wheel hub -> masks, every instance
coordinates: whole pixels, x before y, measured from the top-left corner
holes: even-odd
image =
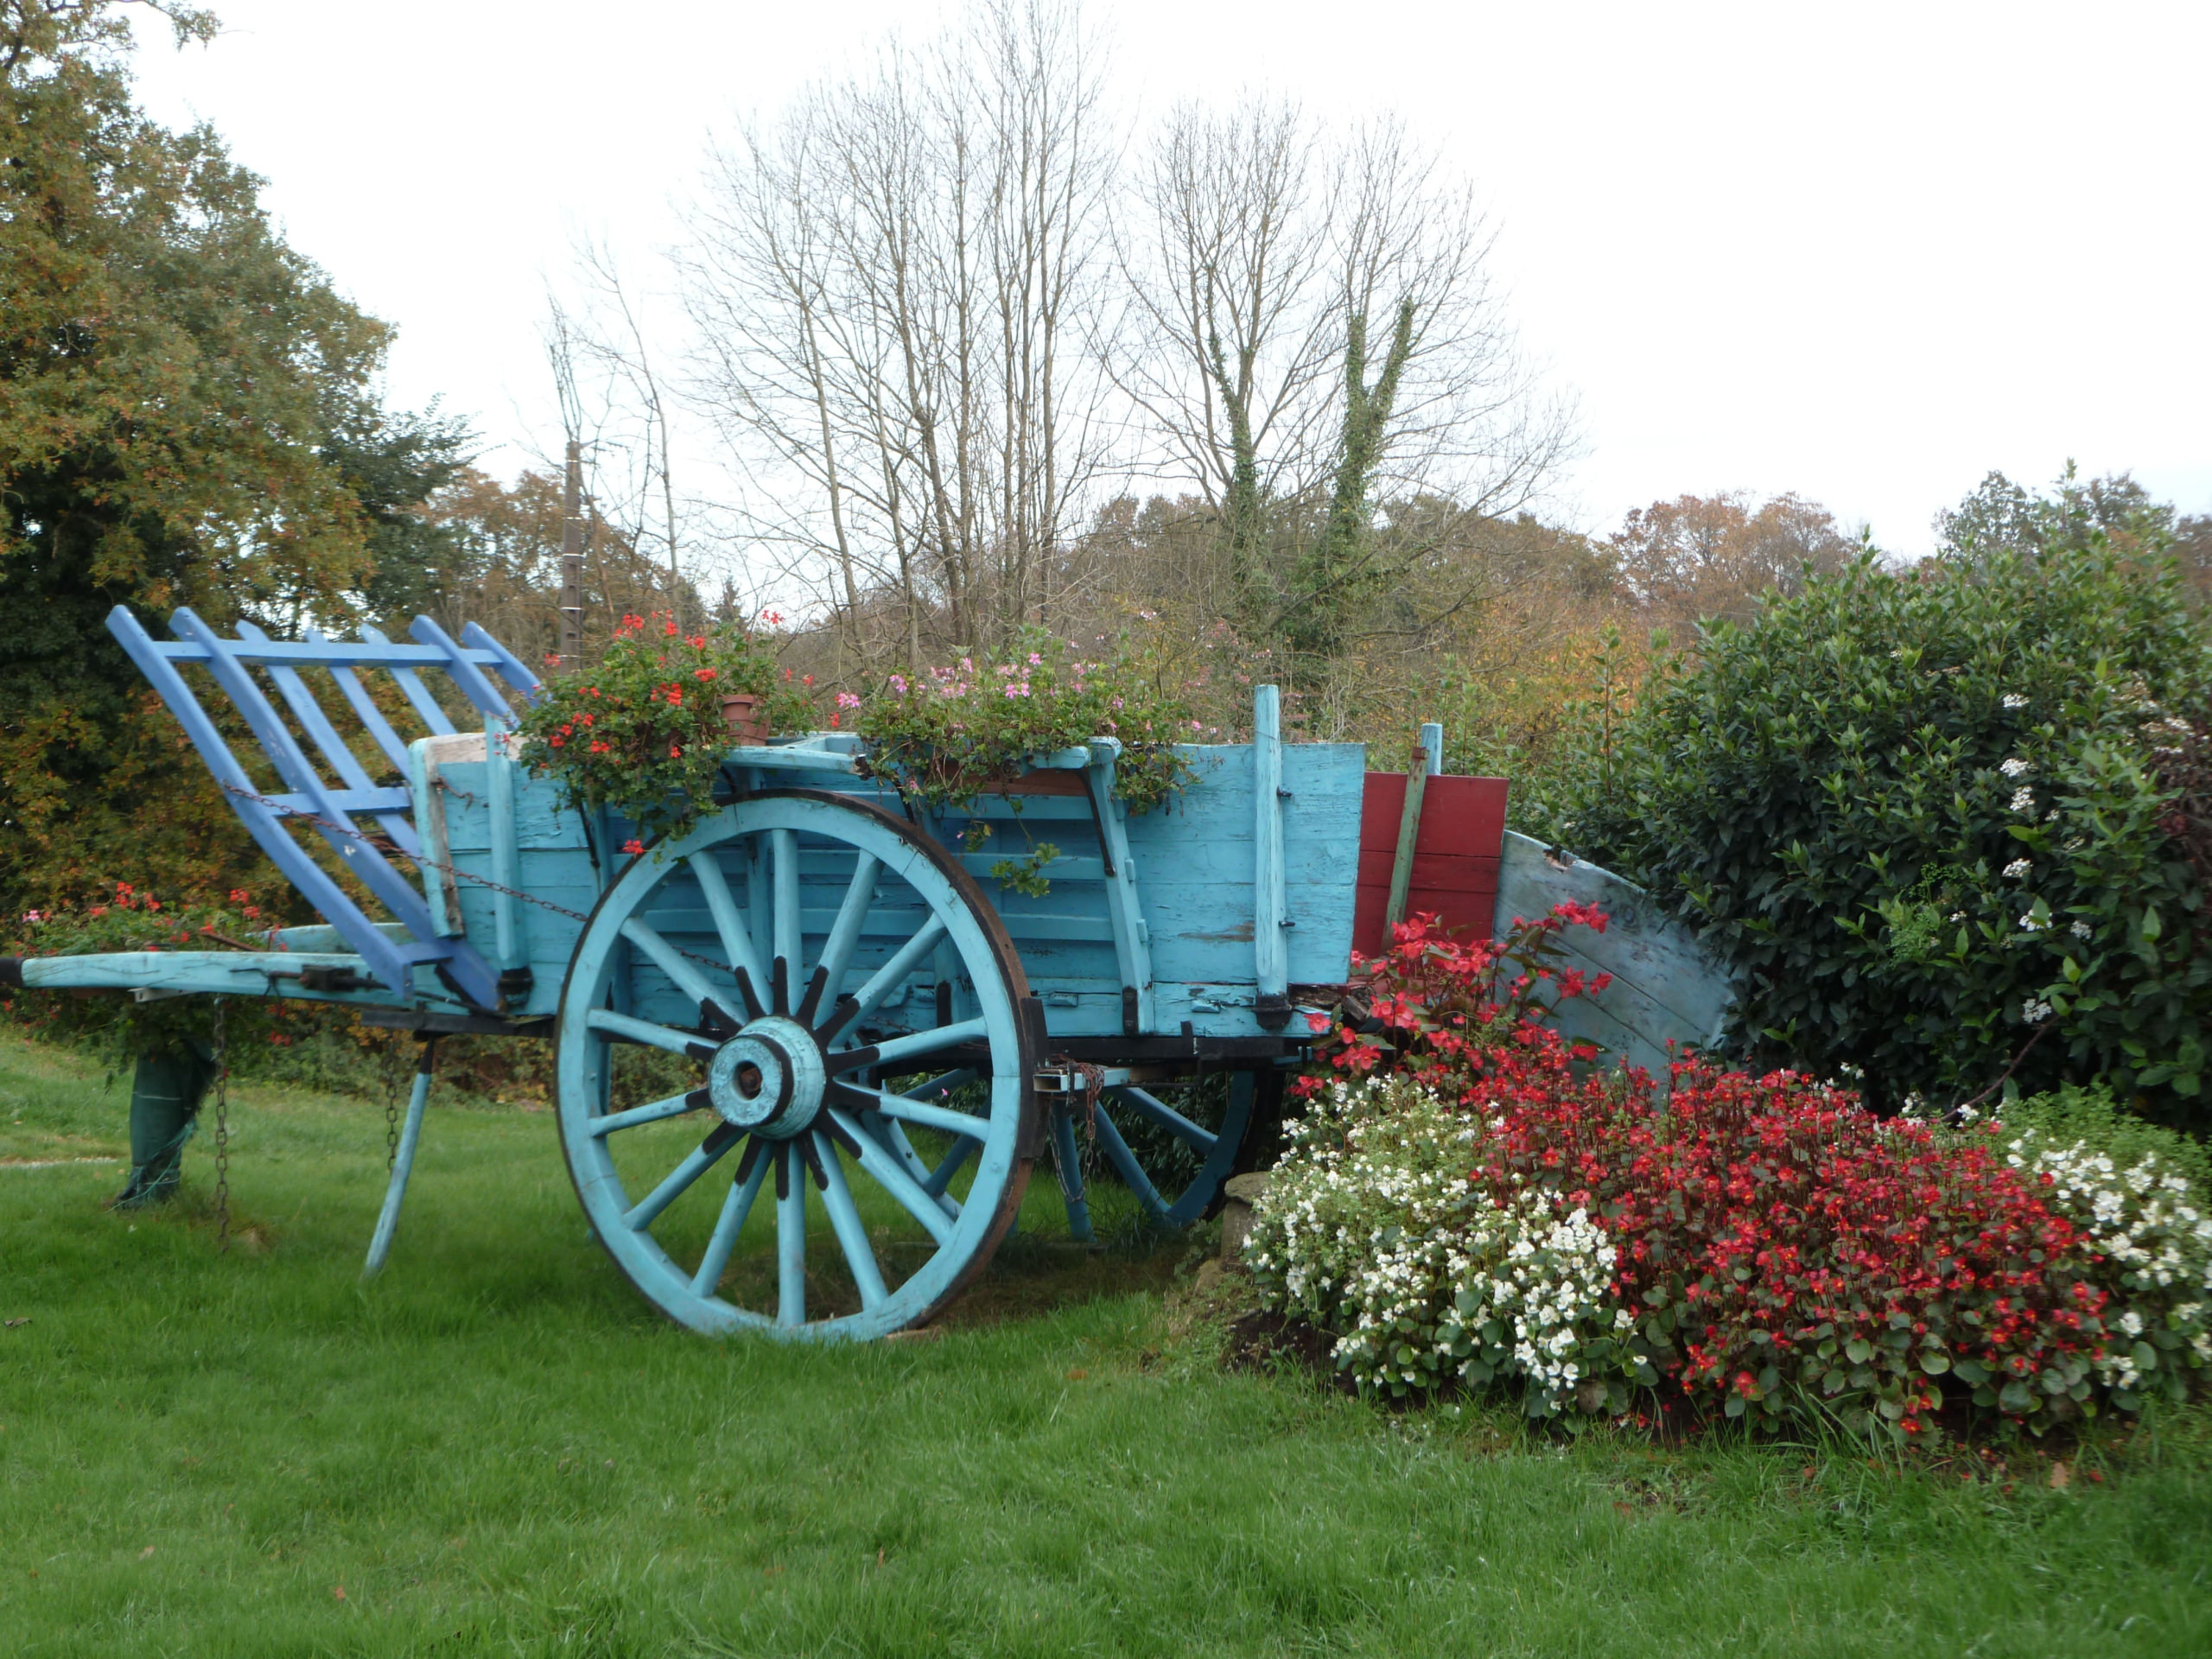
[[[721,1046],[710,1065],[708,1087],[713,1109],[730,1125],[774,1139],[790,1139],[809,1128],[821,1109],[828,1078],[818,1045],[806,1027],[783,1015],[768,1015],[753,1021]]]

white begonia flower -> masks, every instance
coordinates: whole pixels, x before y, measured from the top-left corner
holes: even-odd
[[[2026,857],[2017,858],[2004,868],[2002,874],[2006,879],[2018,879],[2026,875],[2031,868],[2031,861]]]

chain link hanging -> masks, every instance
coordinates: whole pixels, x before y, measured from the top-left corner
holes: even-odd
[[[395,1168],[399,1139],[399,1117],[398,1089],[393,1064],[399,1040],[395,1035],[385,1046],[380,1067],[385,1091],[387,1150],[387,1174]]]
[[[214,1153],[216,1169],[214,1200],[218,1225],[219,1253],[227,1253],[230,1237],[231,1220],[229,1206],[227,1105],[228,1071],[224,998],[216,998],[213,1014],[213,1035],[216,1101]]]

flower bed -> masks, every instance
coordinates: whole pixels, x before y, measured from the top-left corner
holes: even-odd
[[[1664,1094],[1643,1073],[1601,1075],[1516,1000],[1563,978],[1540,961],[1546,933],[1525,930],[1500,951],[1452,945],[1410,926],[1376,969],[1373,1018],[1344,1027],[1328,1045],[1340,1072],[1385,1071],[1313,1089],[1257,1217],[1247,1257],[1271,1304],[1334,1333],[1336,1362],[1365,1389],[1400,1395],[1450,1384],[1517,1386],[1530,1415],[1630,1414],[1673,1406],[1777,1427],[1819,1421],[1922,1438],[1942,1409],[2035,1430],[2178,1393],[2212,1364],[2212,1228],[2196,1182],[2153,1150],[2122,1165],[2079,1139],[1985,1126],[1959,1132],[1871,1116],[1849,1092],[1788,1071],[1756,1077],[1680,1062]],[[1472,967],[1486,956],[1495,972],[1487,995]]]

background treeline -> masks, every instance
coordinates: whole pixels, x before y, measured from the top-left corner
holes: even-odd
[[[2175,719],[2200,718],[2198,601],[2212,586],[2212,521],[2181,518],[2124,475],[2030,488],[1993,474],[1937,524],[1938,553],[1916,571],[1893,571],[1816,502],[1727,492],[1651,503],[1599,535],[1562,525],[1546,505],[1578,429],[1516,346],[1469,187],[1392,123],[1344,126],[1267,99],[1177,108],[1137,131],[1119,122],[1096,42],[1072,5],[987,0],[944,35],[886,48],[714,148],[697,182],[690,243],[642,283],[604,247],[584,245],[544,327],[550,373],[586,463],[586,657],[630,610],[765,630],[823,696],[1044,625],[1086,643],[1133,630],[1223,737],[1243,731],[1254,683],[1281,683],[1303,735],[1369,741],[1376,766],[1396,766],[1418,721],[1444,721],[1452,768],[1512,777],[1516,823],[1654,882],[1786,1003],[1756,999],[1748,1041],[1890,1071],[1900,1098],[2012,1064],[2024,1076],[2125,1070],[2133,1088],[2175,1087],[2196,1019],[2195,950],[2131,936],[2165,1010],[2156,1038],[2095,1020],[2024,1058],[2001,1009],[2047,1000],[2027,967],[1968,982],[1935,944],[1969,887],[1995,905],[2004,815],[1831,840],[1842,887],[1790,887],[1781,772],[1830,790],[1870,689],[1816,685],[1796,670],[1849,633],[1901,753],[1916,753],[1957,681],[1882,667],[1933,649],[1915,593],[2005,591],[2011,609],[1950,669],[1998,687],[2012,657],[2073,664],[2050,677],[2039,766],[2095,766],[2131,804],[2133,868],[2195,916],[2190,788],[2139,721],[2116,736],[2097,676],[2140,678]],[[385,407],[378,375],[391,335],[280,238],[215,133],[165,130],[133,107],[121,8],[105,0],[0,0],[0,899],[9,915],[92,902],[122,880],[186,899],[245,891],[271,912],[302,919],[103,622],[123,602],[159,630],[181,604],[223,629],[480,622],[531,661],[557,642],[562,486],[551,467],[489,477],[461,421]],[[1776,770],[1752,778],[1709,734],[1756,729]],[[1952,762],[1991,767],[2001,730],[1977,728]],[[168,6],[181,41],[213,34],[206,12]],[[1724,683],[1778,702],[1758,713],[1713,702]],[[2142,622],[2133,644],[2097,630],[2120,614]]]

